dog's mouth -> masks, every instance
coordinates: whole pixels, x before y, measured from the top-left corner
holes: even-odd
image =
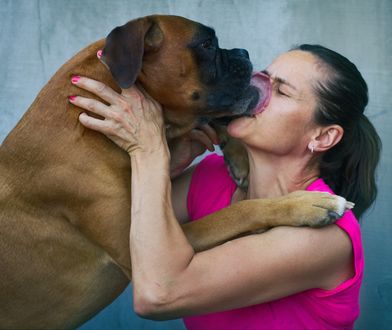
[[[271,80],[269,76],[262,72],[254,72],[252,76],[249,86],[246,91],[242,101],[238,102],[234,108],[233,112],[226,113],[221,116],[216,116],[212,121],[217,124],[226,126],[233,120],[237,118],[246,116],[250,117],[259,114],[265,110],[269,103],[271,98],[272,91],[272,87]]]

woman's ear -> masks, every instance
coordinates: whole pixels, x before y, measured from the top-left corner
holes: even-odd
[[[316,152],[321,152],[326,151],[330,149],[340,142],[343,136],[345,130],[341,126],[337,125],[329,125],[331,126],[322,127],[318,132],[317,136],[314,136],[311,142],[310,141],[308,146],[310,150],[314,150]]]

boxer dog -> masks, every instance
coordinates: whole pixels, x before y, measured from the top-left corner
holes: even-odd
[[[119,92],[137,82],[163,106],[168,139],[184,134],[200,122],[223,116],[252,114],[253,107],[267,96],[258,80],[250,85],[252,68],[246,51],[237,49],[229,50],[220,49],[214,31],[200,24],[183,18],[171,16],[150,16],[135,20],[113,30],[106,39],[94,43],[80,52],[59,69],[39,94],[27,112],[0,147],[0,328],[52,328],[74,328],[89,319],[118,296],[131,280],[129,248],[131,168],[128,155],[102,135],[84,128],[78,121],[80,110],[67,102],[67,95],[92,95],[71,85],[70,80],[73,75],[83,75],[102,81]],[[320,193],[299,192],[274,200],[251,200],[241,202],[199,221],[184,226],[184,231],[196,250],[203,250],[245,233],[278,225],[321,225],[335,220],[337,214],[341,215],[345,207],[344,199]],[[97,60],[96,53],[103,48],[102,60],[110,70]]]

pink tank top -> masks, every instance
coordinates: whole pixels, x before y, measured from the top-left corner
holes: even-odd
[[[364,263],[360,229],[358,221],[350,210],[340,219],[335,223],[351,238],[354,254],[354,262],[355,274],[353,278],[347,280],[333,290],[312,289],[270,302],[233,310],[183,318],[188,330],[225,330],[236,329],[259,330],[266,329],[270,330],[277,329],[353,329],[355,320],[359,317],[359,293],[362,280]],[[214,212],[229,205],[236,187],[227,170],[223,157],[213,154],[206,157],[195,169],[191,182],[187,201],[189,214],[192,221]],[[332,192],[322,179],[318,179],[306,189],[310,191],[319,191]]]

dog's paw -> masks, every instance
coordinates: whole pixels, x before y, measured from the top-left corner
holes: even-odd
[[[240,168],[239,167],[235,167],[233,163],[230,163],[227,167],[227,169],[231,177],[238,187],[244,191],[247,191],[249,184],[248,177],[248,173],[244,171]]]
[[[227,151],[224,156],[225,162],[229,173],[232,178],[235,182],[238,187],[244,191],[247,191],[249,183],[248,179],[249,171],[248,162],[247,164],[246,159],[239,154],[234,157],[229,156]]]
[[[353,203],[346,201],[346,199],[340,196],[334,195],[324,192],[317,192],[299,191],[287,195],[290,203],[290,211],[291,219],[296,223],[295,225],[303,226],[320,227],[334,223],[338,219],[348,210],[352,209],[355,205]]]

